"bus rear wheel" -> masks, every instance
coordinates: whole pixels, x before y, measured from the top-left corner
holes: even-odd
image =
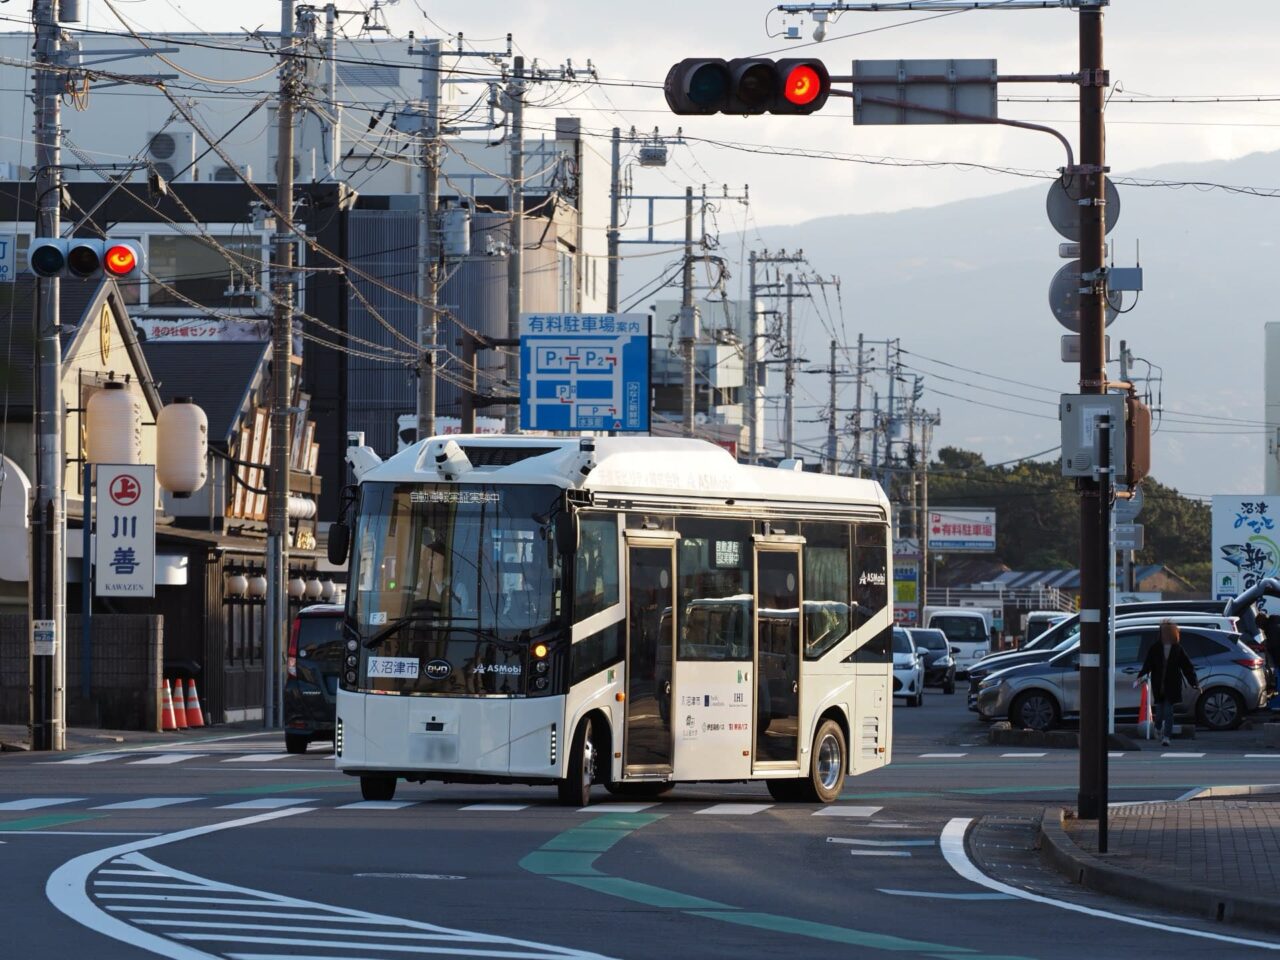
[[[592,731],[592,719],[586,718],[579,725],[570,751],[566,778],[557,782],[558,797],[561,804],[567,806],[585,807],[589,805],[591,788],[596,778],[597,753]]]
[[[365,801],[390,801],[394,796],[397,783],[396,778],[387,776],[360,776],[361,795]]]
[[[807,779],[798,781],[802,798],[809,802],[830,803],[838,799],[844,784],[847,766],[847,751],[844,733],[838,722],[828,718],[821,723],[815,735],[811,752],[810,773]]]

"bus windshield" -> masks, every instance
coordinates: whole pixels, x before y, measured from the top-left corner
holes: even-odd
[[[353,586],[348,612],[365,648],[363,677],[373,688],[449,692],[466,662],[474,675],[481,660],[498,681],[465,692],[519,693],[522,687],[523,646],[554,629],[560,623],[563,601],[563,561],[555,545],[554,520],[563,496],[559,487],[524,485],[366,483],[363,487],[351,578]],[[433,677],[396,664],[366,663],[372,658],[440,659],[452,664],[447,674],[438,666]]]

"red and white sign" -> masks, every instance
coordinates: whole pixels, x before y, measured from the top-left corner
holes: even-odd
[[[928,542],[930,551],[953,552],[994,552],[996,548],[996,514],[994,510],[981,508],[947,508],[942,510],[930,510],[928,520]]]
[[[94,562],[95,595],[115,597],[153,597],[155,592],[155,467],[151,465],[121,465],[99,464],[96,468],[96,532]]]

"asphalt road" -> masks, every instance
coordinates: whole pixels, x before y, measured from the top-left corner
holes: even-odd
[[[549,788],[401,784],[391,804],[363,804],[355,781],[335,773],[323,744],[303,756],[287,755],[276,735],[245,735],[70,756],[4,755],[0,760],[0,891],[6,905],[4,957],[199,958],[587,957],[640,958],[917,957],[971,958],[1182,957],[1259,957],[1280,949],[1280,938],[1125,904],[1080,891],[1043,870],[1030,846],[1032,820],[1047,804],[1075,802],[1075,752],[991,747],[961,698],[931,692],[923,709],[895,708],[895,762],[884,771],[850,780],[838,805],[775,804],[761,785],[698,785],[678,788],[658,803],[619,802],[600,790],[586,812],[558,807]],[[1112,759],[1112,800],[1173,799],[1196,786],[1280,781],[1280,752],[1257,749],[1244,735],[1202,736],[1174,748],[1131,751]]]

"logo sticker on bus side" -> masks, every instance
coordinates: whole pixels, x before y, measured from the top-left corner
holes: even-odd
[[[373,656],[368,659],[367,673],[370,678],[418,679],[419,675],[419,660],[415,658],[393,657],[379,657]]]

